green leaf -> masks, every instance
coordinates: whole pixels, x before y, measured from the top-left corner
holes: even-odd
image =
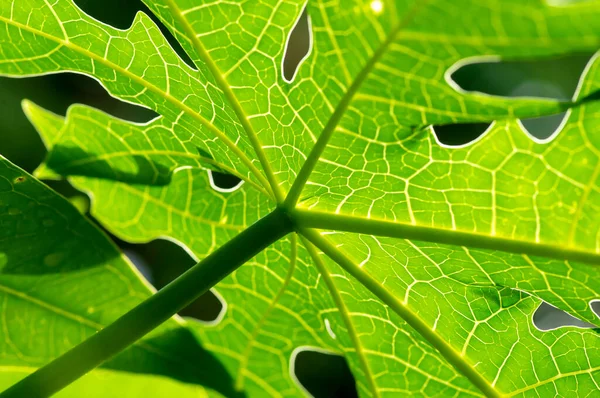
[[[181,397],[210,397],[219,395],[213,391],[209,392],[201,386],[192,386],[170,379],[124,372],[107,371],[102,369],[97,369],[74,383],[55,396],[62,398],[78,398],[83,396],[91,398],[102,398],[114,394],[117,388],[122,396],[135,397],[141,396],[164,397],[176,396]],[[24,367],[22,368],[10,368],[1,371],[0,386],[3,390],[36,369]]]
[[[141,279],[138,273],[110,240],[63,198],[6,160],[0,157],[0,294],[2,305],[2,336],[0,362],[0,384],[6,387],[94,333],[152,294],[152,290]],[[104,369],[87,377],[65,390],[65,395],[78,396],[105,393],[117,387],[140,395],[148,382],[155,383],[158,389],[176,388],[186,396],[195,396],[210,389],[227,393],[227,374],[217,360],[200,345],[190,332],[185,322],[174,317],[137,344],[105,364]],[[116,383],[108,387],[102,382],[104,377]],[[207,362],[201,365],[196,361],[200,358]],[[212,362],[212,369],[203,367]],[[140,376],[124,377],[127,373]]]
[[[177,241],[200,260],[277,207],[285,210],[296,226],[295,233],[274,244],[215,287],[227,304],[225,315],[212,326],[189,322],[190,330],[233,376],[236,387],[251,396],[295,396],[303,392],[293,378],[293,361],[298,351],[310,347],[346,356],[362,396],[407,395],[440,396],[588,396],[599,391],[600,371],[598,331],[567,328],[544,332],[533,327],[532,315],[543,300],[591,323],[599,323],[588,303],[600,297],[600,256],[598,104],[588,101],[600,88],[600,63],[590,63],[574,103],[528,98],[516,100],[460,91],[447,77],[453,68],[482,57],[530,58],[597,49],[600,41],[600,7],[597,2],[557,8],[538,1],[405,1],[308,2],[307,11],[311,19],[312,51],[290,84],[280,76],[286,38],[306,4],[300,1],[209,3],[179,0],[147,0],[148,6],[174,34],[198,69],[189,68],[177,57],[150,19],[140,13],[129,30],[118,31],[86,16],[70,0],[34,1],[0,4],[0,19],[8,34],[0,41],[1,75],[24,76],[61,71],[81,72],[99,79],[113,96],[156,110],[160,117],[140,126],[79,105],[71,108],[64,119],[27,102],[23,106],[51,152],[36,174],[42,177],[66,177],[78,188],[92,195],[91,214],[116,236],[136,243],[164,237]],[[464,148],[446,148],[437,142],[429,125],[495,121],[487,136]],[[514,118],[557,113],[575,105],[559,137],[545,144],[532,141]],[[209,169],[231,172],[246,182],[234,192],[217,191],[211,185]]]
[[[162,36],[154,23],[140,12],[129,31],[121,31],[100,23],[87,16],[70,1],[54,5],[48,3],[32,1],[14,6],[9,2],[4,2],[0,7],[0,20],[7,30],[3,43],[2,54],[4,61],[0,69],[3,75],[31,75],[69,70],[90,75],[101,81],[111,94],[124,100],[150,108],[158,112],[172,124],[176,125],[179,139],[186,140],[190,139],[213,157],[238,170],[244,170],[243,175],[255,174],[255,178],[260,178],[261,174],[253,165],[248,156],[252,151],[238,121],[231,117],[231,111],[221,92],[215,88],[213,80],[206,71],[191,69],[178,57]],[[31,8],[35,8],[34,16],[30,15]]]

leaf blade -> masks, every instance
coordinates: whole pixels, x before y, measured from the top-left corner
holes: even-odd
[[[91,335],[152,294],[152,290],[110,241],[67,201],[4,159],[0,157],[0,215],[4,226],[0,241],[2,268],[0,275],[0,291],[2,295],[2,327],[4,332],[3,351],[0,360],[2,366],[37,368]],[[211,376],[197,368],[190,355],[202,356],[214,366],[217,375],[222,369],[191,335],[180,319],[173,318],[143,341],[108,362],[105,368],[143,374],[150,380],[155,375],[163,375],[189,383],[189,391],[204,389]],[[218,382],[212,386],[218,389],[227,386]],[[35,327],[36,333],[30,333],[31,327]]]

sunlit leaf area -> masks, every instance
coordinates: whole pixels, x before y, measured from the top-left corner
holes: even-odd
[[[533,397],[600,397],[600,55],[600,0],[0,0],[0,398],[11,397]]]

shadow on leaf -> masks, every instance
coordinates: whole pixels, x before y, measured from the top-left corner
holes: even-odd
[[[200,385],[214,390],[227,397],[238,398],[246,395],[234,389],[232,377],[221,362],[213,355],[202,347],[191,331],[185,328],[177,328],[143,341],[140,345],[133,346],[106,363],[101,367],[115,370],[164,376],[187,383]],[[149,352],[161,359],[157,361],[145,361],[135,360],[143,351]]]
[[[81,176],[112,180],[133,184],[154,185],[168,185],[171,179],[172,168],[158,162],[146,156],[132,154],[119,158],[120,169],[115,162],[110,163],[99,155],[89,153],[78,147],[68,146],[57,144],[49,154],[46,163],[48,168],[63,176]],[[126,170],[126,166],[133,171]]]

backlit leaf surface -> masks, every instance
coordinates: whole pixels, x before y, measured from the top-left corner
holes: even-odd
[[[272,245],[215,287],[226,303],[225,315],[211,326],[187,320],[186,328],[227,370],[235,387],[251,396],[296,396],[302,393],[293,371],[295,354],[308,348],[343,354],[347,358],[362,396],[592,396],[600,391],[600,346],[596,330],[566,328],[541,332],[532,323],[533,313],[543,300],[587,322],[599,323],[589,304],[600,297],[600,217],[598,104],[583,101],[600,89],[600,66],[594,60],[587,69],[575,99],[584,104],[572,109],[560,134],[548,143],[536,143],[522,131],[515,119],[559,112],[572,104],[532,98],[510,99],[460,91],[448,76],[454,68],[477,57],[530,58],[597,49],[600,38],[600,7],[596,1],[567,7],[548,6],[541,1],[308,1],[201,2],[188,0],[147,0],[147,5],[173,33],[196,66],[185,65],[146,15],[139,14],[131,27],[123,32],[91,19],[69,0],[1,2],[0,74],[22,77],[64,71],[84,73],[99,80],[114,97],[156,110],[159,117],[141,126],[81,106],[72,107],[64,119],[28,102],[23,107],[51,152],[36,174],[44,179],[65,177],[92,197],[92,215],[120,239],[141,243],[162,237],[177,241],[199,260],[278,206],[285,206],[296,223],[297,232]],[[311,51],[291,83],[283,80],[281,68],[287,37],[305,7],[310,18]],[[462,148],[446,148],[435,140],[431,125],[496,121],[483,139]],[[215,189],[210,170],[232,173],[244,182],[233,192]]]

